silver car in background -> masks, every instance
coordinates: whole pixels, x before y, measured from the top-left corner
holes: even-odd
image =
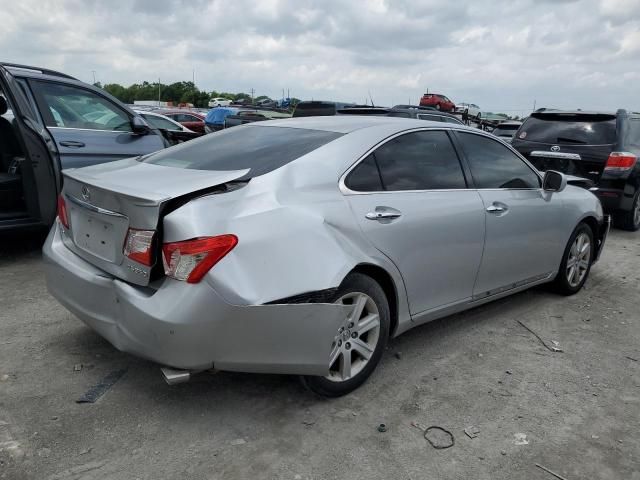
[[[389,339],[415,326],[549,281],[563,295],[579,292],[604,243],[609,224],[596,197],[586,190],[568,184],[565,175],[551,171],[543,176],[510,147],[488,134],[461,125],[384,117],[333,116],[280,120],[245,125],[210,135],[146,156],[66,172],[58,219],[44,246],[48,290],[67,308],[117,348],[173,368],[193,372],[211,368],[233,371],[299,374],[309,389],[324,396],[340,396],[360,386],[375,368]]]

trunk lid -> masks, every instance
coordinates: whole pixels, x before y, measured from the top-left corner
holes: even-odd
[[[209,171],[163,166],[138,162],[135,158],[109,163],[74,170],[65,170],[63,195],[66,202],[70,225],[70,229],[65,237],[65,244],[77,254],[97,267],[123,280],[139,285],[148,285],[153,265],[149,267],[127,258],[122,252],[129,228],[156,231],[154,252],[158,252],[160,219],[168,202],[186,196],[197,196],[212,188],[237,179],[246,174],[248,170],[224,171]],[[162,260],[155,254],[155,263]]]

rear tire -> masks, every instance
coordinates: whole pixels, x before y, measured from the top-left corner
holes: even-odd
[[[588,277],[595,253],[594,233],[586,223],[580,223],[573,232],[566,247],[560,266],[559,271],[552,285],[552,289],[557,293],[568,296],[579,292],[582,288]]]
[[[614,215],[614,222],[617,228],[629,231],[636,231],[640,229],[640,188],[635,195],[631,210],[627,212],[619,212]]]
[[[304,386],[316,394],[325,397],[338,397],[351,392],[363,384],[375,369],[381,358],[389,337],[390,321],[390,312],[387,298],[381,286],[369,276],[358,273],[351,273],[343,281],[334,298],[335,303],[361,305],[356,310],[357,319],[353,317],[348,318],[338,331],[331,346],[329,373],[327,377],[313,376],[302,376],[301,380]]]

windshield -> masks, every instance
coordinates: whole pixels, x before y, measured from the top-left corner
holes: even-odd
[[[615,143],[616,137],[616,121],[614,115],[560,115],[546,114],[548,115],[531,116],[524,123],[518,135],[518,139],[527,141],[547,143],[596,145],[611,144]]]
[[[317,130],[281,127],[269,127],[249,125],[225,130],[143,157],[140,161],[147,163],[165,166],[202,170],[225,171],[250,169],[246,178],[250,178],[270,172],[342,136],[340,133]]]

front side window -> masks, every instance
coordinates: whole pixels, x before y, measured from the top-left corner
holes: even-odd
[[[357,191],[400,191],[446,189],[463,189],[467,187],[459,160],[446,132],[442,131],[422,131],[405,134],[388,141],[360,164],[350,173],[345,182],[346,186]],[[374,165],[376,166],[380,179],[376,180]]]
[[[469,164],[476,188],[483,189],[500,189],[504,188],[521,189],[541,188],[540,178],[526,163],[500,142],[480,135],[458,132],[459,139]]]
[[[131,131],[131,126],[129,116],[110,101],[90,91],[78,87],[47,82],[36,82],[36,87],[49,115],[45,115],[46,126],[57,127],[99,130]]]

